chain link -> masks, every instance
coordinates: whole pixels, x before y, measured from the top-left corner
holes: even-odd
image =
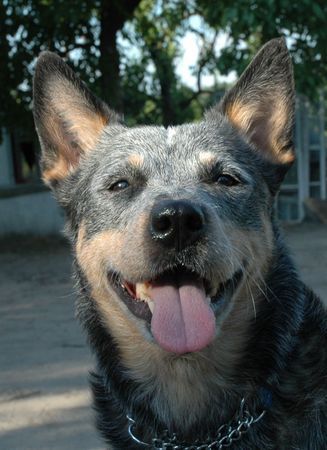
[[[266,412],[265,410],[261,412],[261,414],[255,417],[250,414],[245,404],[245,400],[243,398],[240,405],[239,420],[233,420],[227,424],[220,426],[214,439],[208,438],[206,442],[196,442],[193,446],[178,442],[177,435],[175,434],[169,436],[167,429],[160,438],[153,438],[151,444],[141,441],[135,434],[136,422],[129,416],[127,416],[129,424],[128,431],[131,438],[136,442],[144,447],[153,449],[154,450],[222,450],[226,448],[231,447],[233,443],[241,439],[243,435],[247,433],[251,427],[253,425],[262,419]]]

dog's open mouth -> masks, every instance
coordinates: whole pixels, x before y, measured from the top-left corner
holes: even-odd
[[[158,344],[167,351],[179,354],[198,351],[207,346],[215,338],[216,325],[215,310],[222,299],[231,297],[237,288],[242,277],[242,270],[237,271],[229,280],[220,284],[215,293],[209,281],[182,267],[174,270],[165,272],[151,281],[133,284],[117,275],[110,274],[110,279],[119,296],[135,316],[144,320],[151,324],[151,331]]]

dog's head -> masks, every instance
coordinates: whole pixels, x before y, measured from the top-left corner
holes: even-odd
[[[143,339],[151,349],[160,347],[176,354],[198,351],[206,347],[214,340],[241,292],[257,284],[273,254],[271,216],[275,193],[294,157],[292,145],[294,105],[293,80],[291,62],[284,41],[278,38],[264,46],[233,88],[227,93],[220,104],[209,111],[200,123],[165,128],[156,126],[128,128],[121,123],[119,116],[93,95],[60,58],[50,53],[41,54],[37,65],[34,84],[34,115],[42,149],[42,168],[44,181],[53,188],[60,204],[66,209],[69,229],[76,251],[77,263],[86,280],[103,321],[117,341]],[[240,299],[246,304],[252,300]]]

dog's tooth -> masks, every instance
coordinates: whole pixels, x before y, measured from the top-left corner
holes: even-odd
[[[152,300],[148,300],[150,301],[147,301],[148,306],[152,314],[153,314],[154,310],[154,302]]]
[[[212,297],[208,296],[206,298],[207,303],[209,304],[211,302],[211,298]]]
[[[136,286],[136,296],[138,299],[147,300],[145,301],[151,300],[151,299],[149,295],[149,284],[147,283],[137,283]]]

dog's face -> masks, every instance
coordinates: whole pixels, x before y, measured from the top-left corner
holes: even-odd
[[[284,42],[276,39],[264,47],[233,89],[225,96],[221,104],[209,111],[202,122],[174,127],[145,127],[127,128],[119,122],[119,117],[92,95],[60,59],[51,53],[41,56],[37,66],[35,80],[35,118],[43,152],[43,178],[53,189],[67,213],[70,232],[75,245],[77,264],[87,283],[103,323],[122,347],[130,340],[144,340],[150,348],[162,349],[175,354],[183,354],[202,350],[219,338],[219,332],[237,300],[249,306],[249,301],[240,294],[256,288],[272,255],[271,213],[274,196],[283,177],[294,157],[292,148],[293,116],[293,85],[290,61]]]

